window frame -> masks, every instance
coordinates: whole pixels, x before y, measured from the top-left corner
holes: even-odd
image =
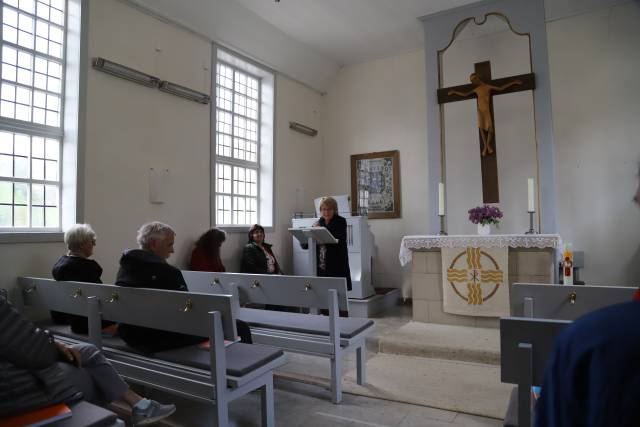
[[[216,196],[221,193],[216,192],[216,164],[223,164],[242,167],[249,167],[256,170],[257,176],[257,206],[256,210],[257,222],[262,224],[267,232],[275,231],[275,129],[276,75],[275,71],[247,57],[213,43],[212,48],[212,97],[216,101],[211,103],[211,155],[210,204],[211,208],[210,217],[211,226],[230,232],[247,232],[253,224],[217,224]],[[217,69],[218,62],[248,75],[258,80],[259,104],[257,121],[258,125],[258,133],[257,162],[253,163],[240,159],[217,155]],[[272,202],[265,208],[264,200],[268,197]],[[270,165],[265,163],[264,155],[269,155]],[[268,100],[263,97],[266,92],[272,93]],[[269,195],[265,197],[264,190],[268,187]],[[271,132],[265,132],[266,125],[271,128]],[[266,113],[264,107],[270,103],[270,107]],[[231,213],[233,217],[233,199],[232,199]],[[265,126],[263,120],[269,120]],[[223,57],[233,58],[228,61]],[[232,187],[233,185],[233,169],[232,171]],[[269,81],[265,87],[265,80]],[[268,150],[263,149],[268,145]]]
[[[59,142],[58,175],[56,184],[58,188],[58,227],[45,228],[41,227],[9,227],[0,229],[0,244],[61,242],[65,239],[63,230],[66,226],[82,220],[84,211],[82,193],[84,185],[81,179],[83,175],[85,126],[81,121],[86,117],[86,93],[88,45],[88,0],[65,0],[62,51],[62,56],[59,58],[3,40],[3,21],[4,1],[0,3],[0,50],[4,45],[23,50],[34,56],[34,60],[32,72],[35,79],[35,56],[61,63],[59,127],[40,124],[0,116],[0,130],[48,138],[56,138]],[[3,177],[5,181],[52,184],[52,181]],[[81,65],[69,70],[70,46],[74,48],[73,60]],[[49,93],[49,89],[43,90],[32,85],[31,107],[33,110],[33,94],[36,90]],[[34,19],[34,40],[35,38],[35,23],[39,18],[36,13],[24,12]],[[47,21],[51,25],[61,28],[59,24]],[[14,82],[6,82],[18,86],[25,86]],[[37,0],[33,1],[37,8]]]
[[[216,119],[214,125],[216,127],[213,154],[216,167],[214,171],[213,191],[215,196],[214,205],[216,204],[218,194],[231,197],[231,213],[232,223],[234,218],[233,197],[237,195],[234,192],[234,167],[256,170],[256,182],[257,192],[255,198],[256,202],[256,218],[260,219],[260,197],[261,181],[260,177],[261,171],[261,165],[260,158],[262,142],[261,133],[262,97],[262,77],[258,76],[228,62],[222,60],[218,60],[214,69],[215,77],[215,91],[214,95],[215,99],[214,106],[216,114]],[[256,162],[235,158],[233,155],[235,144],[235,120],[236,116],[249,120],[255,120],[247,116],[234,112],[236,95],[235,84],[235,72],[242,73],[254,79],[258,82],[257,92],[258,90],[258,106],[257,117],[255,121],[257,124],[257,135]],[[234,73],[232,96],[231,102],[232,106],[232,111],[217,107],[217,92],[218,86],[217,81],[218,65],[223,65],[232,69]],[[231,140],[231,157],[218,155],[217,152],[217,113],[218,109],[230,114],[232,118],[231,129],[232,127]],[[231,166],[231,193],[226,193],[217,191],[217,165],[222,164]],[[235,224],[220,224],[220,228],[237,228],[250,227],[252,224]],[[215,223],[217,223],[217,210],[211,215],[216,219]],[[245,195],[244,197],[254,198],[254,197]]]

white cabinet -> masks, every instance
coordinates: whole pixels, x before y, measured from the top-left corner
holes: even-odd
[[[355,217],[345,217],[347,224],[347,243],[352,283],[352,290],[347,293],[349,298],[363,299],[371,296],[375,293],[371,279],[371,272],[373,248],[373,237],[369,228],[368,222],[366,217],[353,216]],[[311,271],[307,250],[303,249],[296,238],[292,237],[294,273],[296,275],[316,275],[316,272]],[[319,218],[301,218],[299,219],[292,219],[292,227],[296,228],[301,227],[311,227]]]

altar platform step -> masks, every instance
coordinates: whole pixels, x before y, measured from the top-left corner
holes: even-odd
[[[378,343],[380,353],[458,361],[496,365],[500,365],[500,342],[498,329],[472,327],[416,322],[411,321],[392,332],[379,336]]]
[[[352,317],[368,318],[382,315],[397,305],[401,297],[401,290],[397,288],[375,288],[376,294],[370,297],[363,299],[348,298],[349,308],[349,315]]]

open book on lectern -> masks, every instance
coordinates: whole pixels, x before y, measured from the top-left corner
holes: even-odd
[[[338,240],[324,227],[302,227],[298,228],[288,228],[289,232],[303,245],[308,244],[308,239],[313,238],[317,243],[324,244],[337,244]]]

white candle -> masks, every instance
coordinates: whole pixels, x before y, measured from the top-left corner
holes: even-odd
[[[438,215],[443,216],[445,215],[444,194],[444,185],[443,183],[439,183],[439,206]]]
[[[528,182],[528,212],[535,212],[534,193],[534,179],[529,177]]]

